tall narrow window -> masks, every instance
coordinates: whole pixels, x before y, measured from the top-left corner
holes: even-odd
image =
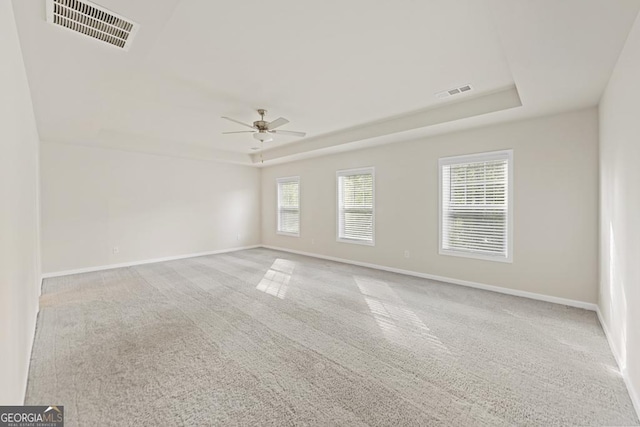
[[[374,168],[365,168],[363,169],[346,170],[337,172],[338,209],[338,240],[344,242],[374,245]]]
[[[299,236],[300,232],[300,181],[299,177],[277,178],[278,207],[277,233],[293,236]]]
[[[512,262],[512,150],[444,158],[439,160],[440,180],[440,254],[470,257],[507,262]]]

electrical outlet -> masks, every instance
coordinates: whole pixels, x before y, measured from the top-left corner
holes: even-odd
[[[409,250],[405,250],[404,253],[404,257],[406,258],[410,258],[410,252]]]
[[[113,254],[118,254],[119,252],[119,247],[115,246],[112,250]]]
[[[237,240],[240,241],[240,233],[238,233],[237,236]]]
[[[315,239],[311,239],[311,244],[314,245],[315,245]]]

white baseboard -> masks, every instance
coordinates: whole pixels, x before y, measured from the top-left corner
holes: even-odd
[[[31,359],[33,350],[33,346],[35,341],[35,337],[39,312],[39,297],[36,304],[36,310],[35,317],[33,321],[33,325],[30,331],[30,335],[29,348],[27,352],[27,365],[26,363],[27,370],[24,384],[23,388],[22,399],[22,404],[25,404],[28,382],[29,374],[31,366]]]
[[[47,273],[42,274],[42,279],[120,268],[189,258],[210,255],[232,252],[260,247],[287,252],[323,259],[396,273],[454,284],[485,290],[516,296],[538,300],[585,309],[597,312],[597,304],[523,291],[475,282],[440,276],[369,263],[362,262],[285,248],[267,245],[252,245],[250,246],[238,247],[211,251],[159,258],[129,262]]]
[[[598,306],[596,310],[597,316],[608,342],[609,346],[617,365],[628,391],[631,400],[637,415],[640,419],[640,395],[631,382],[629,378],[627,368],[622,366],[620,354],[615,346],[607,325]]]
[[[64,276],[83,273],[100,271],[146,264],[148,264],[183,259],[232,252],[260,247],[262,245],[253,245],[249,246],[230,248],[212,251],[159,258],[136,261],[114,264],[90,267],[56,272],[46,273],[42,274],[42,279]]]
[[[620,371],[622,372],[622,366],[619,354],[615,346],[610,333],[607,325],[604,320],[599,306],[598,305],[596,312],[598,319],[603,330],[608,343],[617,365]]]
[[[406,275],[464,286],[505,294],[537,300],[549,302],[594,311],[598,310],[596,304],[535,293],[517,290],[491,285],[441,276],[401,269],[369,263],[361,262],[329,256],[267,245],[260,245],[265,248],[282,251],[312,257],[349,264]]]

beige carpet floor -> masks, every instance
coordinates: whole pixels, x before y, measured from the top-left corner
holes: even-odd
[[[64,404],[67,426],[288,425],[392,426],[635,425],[639,422],[600,326],[593,312],[264,249],[251,250],[49,279],[45,280],[31,364],[26,404]]]

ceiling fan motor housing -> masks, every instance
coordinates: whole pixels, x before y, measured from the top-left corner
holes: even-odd
[[[269,122],[265,121],[264,117],[268,110],[264,109],[258,109],[257,111],[261,118],[260,120],[256,121],[253,122],[254,127],[258,129],[258,130],[262,132],[268,130],[268,126]]]
[[[258,120],[260,121],[254,121],[253,123],[254,127],[260,131],[267,131],[268,129],[268,123],[270,123],[263,120]]]

